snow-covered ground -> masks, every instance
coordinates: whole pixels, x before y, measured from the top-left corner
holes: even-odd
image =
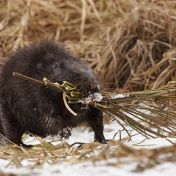
[[[11,165],[9,165],[9,161],[7,160],[0,159],[0,171],[9,173],[13,173],[19,175],[39,175],[50,176],[48,175],[57,176],[70,176],[68,175],[75,176],[115,176],[149,176],[147,175],[154,176],[168,176],[175,175],[176,171],[176,167],[175,163],[171,163],[167,162],[148,169],[143,172],[133,172],[136,163],[132,162],[128,162],[120,165],[112,165],[108,163],[113,162],[117,162],[121,160],[118,157],[116,161],[107,160],[92,162],[91,161],[79,162],[74,163],[69,161],[59,162],[53,165],[46,163],[41,166],[33,168],[25,167],[17,168]],[[169,146],[170,144],[169,142],[163,139],[152,139],[144,140],[143,136],[138,135],[134,135],[131,141],[126,142],[124,143],[135,148],[151,148],[163,146]],[[85,128],[75,128],[72,132],[72,136],[66,141],[70,144],[76,142],[80,142],[89,143],[93,141],[93,132],[89,131],[89,129]],[[108,139],[112,139],[117,131],[120,130],[116,122],[114,122],[105,125],[105,137]],[[25,141],[29,144],[34,144],[36,141],[32,138],[30,138]],[[124,132],[123,132],[121,134],[122,139],[123,138],[128,135]],[[115,140],[119,140],[119,133],[116,134]],[[24,161],[27,162],[29,161]]]

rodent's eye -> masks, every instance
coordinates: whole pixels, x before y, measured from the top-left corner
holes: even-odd
[[[74,77],[79,78],[80,76],[80,74],[75,72],[74,75]],[[83,81],[82,79],[81,81]]]
[[[52,68],[54,69],[59,67],[59,65],[56,61],[54,64],[53,62]]]

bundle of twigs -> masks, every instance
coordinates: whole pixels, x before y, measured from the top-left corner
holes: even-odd
[[[174,102],[176,98],[176,87],[172,86],[168,86],[160,89],[140,91],[136,92],[120,93],[105,92],[97,93],[92,94],[85,98],[81,92],[76,86],[71,83],[65,81],[63,84],[53,83],[45,78],[41,81],[34,79],[18,73],[14,73],[14,76],[43,85],[56,90],[63,91],[63,99],[66,107],[72,114],[77,115],[71,108],[69,104],[74,103],[81,103],[87,105],[94,106],[111,115],[126,131],[128,133],[122,122],[128,125],[134,129],[142,135],[146,137],[156,137],[158,136],[164,138],[170,137],[171,138],[176,136],[176,112],[174,108]]]
[[[143,91],[118,94],[107,93],[102,97],[106,97],[108,101],[103,101],[99,102],[101,106],[96,105],[104,111],[115,116],[112,116],[118,121],[123,121],[141,134],[147,137],[153,137],[157,136],[164,137],[175,137],[176,133],[176,112],[173,106],[175,97],[174,93],[176,93],[176,88],[170,87],[160,89]]]

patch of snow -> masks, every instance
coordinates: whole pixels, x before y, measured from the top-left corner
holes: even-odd
[[[82,100],[80,100],[81,103],[89,105],[87,104],[90,104],[90,102],[101,102],[103,98],[103,95],[102,97],[101,93],[96,92],[96,93],[91,94],[87,97]]]
[[[112,99],[124,98],[129,97],[129,94],[125,93],[127,94],[122,93],[120,94],[112,95],[111,98]]]
[[[30,175],[61,176],[69,176],[67,175],[76,176],[117,176],[115,175],[122,176],[158,176],[175,175],[176,171],[175,163],[166,163],[159,165],[155,167],[139,173],[133,171],[137,163],[130,163],[117,166],[110,165],[111,162],[116,162],[120,161],[120,158],[115,158],[115,161],[108,160],[106,161],[89,162],[73,163],[69,162],[54,164],[56,165],[52,165],[45,163],[42,167],[32,168],[25,167],[21,168],[16,168],[11,165],[7,167],[9,161],[0,159],[0,171],[9,173],[13,173],[19,175]],[[125,143],[136,148],[151,148],[170,145],[169,142],[161,138],[144,140],[144,137],[140,135],[134,135],[131,141],[126,141]],[[79,127],[72,130],[72,136],[66,140],[69,144],[73,144],[74,142],[78,142],[89,143],[93,141],[94,135],[92,131],[88,128]],[[127,135],[120,125],[118,125],[116,121],[112,121],[112,123],[106,124],[104,132],[107,139],[113,139],[114,135],[118,132],[118,135],[115,136],[115,140],[118,140],[120,132],[121,130],[121,137],[124,138],[128,137]],[[30,144],[37,144],[36,140],[31,137],[27,139],[26,138],[25,143]],[[28,161],[23,161],[23,165],[26,166],[28,165]]]

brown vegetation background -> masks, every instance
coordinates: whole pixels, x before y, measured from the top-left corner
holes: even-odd
[[[175,80],[176,76],[175,66],[176,66],[176,0],[73,0],[52,0],[48,1],[44,0],[0,0],[0,51],[1,67],[4,61],[11,52],[30,43],[47,39],[63,42],[65,46],[69,50],[75,55],[86,60],[99,76],[105,88],[121,88],[127,90],[137,90],[158,88],[168,83],[168,81]]]

